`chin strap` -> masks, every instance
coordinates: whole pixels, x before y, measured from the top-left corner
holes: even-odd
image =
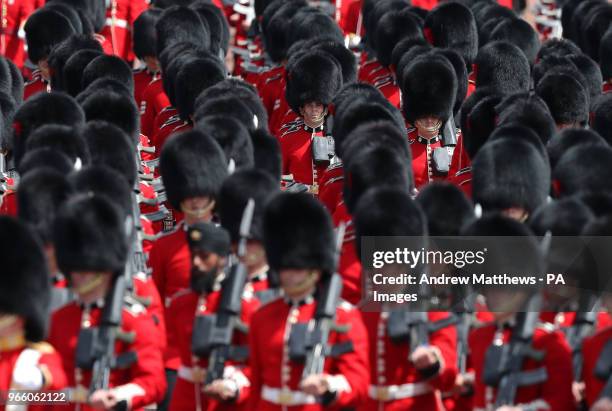
[[[186,215],[192,218],[196,219],[200,219],[204,217],[213,209],[215,205],[215,201],[211,201],[206,207],[202,208],[190,208],[183,205],[181,205],[181,211]]]

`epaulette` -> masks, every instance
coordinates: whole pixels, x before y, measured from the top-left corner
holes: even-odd
[[[44,354],[50,354],[55,352],[55,351],[54,347],[50,344],[46,342],[42,341],[43,342],[28,342],[26,345],[27,347],[39,352],[39,353]]]
[[[133,316],[136,317],[141,315],[147,313],[146,307],[130,295],[126,294],[124,297],[124,303],[123,307],[125,311],[129,313]]]
[[[32,77],[31,80],[25,83],[24,86],[30,85],[33,84],[38,81],[42,81],[42,75],[40,70],[36,70],[32,73]]]
[[[162,109],[159,114],[164,113],[168,111],[176,109],[172,106],[167,106],[163,108]]]
[[[326,186],[330,184],[337,183],[335,182],[342,181],[344,178],[344,176],[340,176],[332,178],[328,180],[323,184]]]
[[[385,67],[381,65],[382,66],[377,67],[373,70],[370,72],[370,76],[371,75],[378,72],[383,69],[385,68]]]
[[[177,123],[181,120],[178,114],[169,118],[160,128],[160,130],[166,127],[173,125]]]
[[[165,302],[165,307],[167,308],[177,299],[192,292],[191,289],[187,288],[188,289],[182,289],[176,292],[171,296],[170,297],[166,297]]]
[[[355,309],[355,306],[349,302],[345,300],[341,300],[338,306],[338,308],[344,311],[348,311],[347,312],[351,311]]]
[[[557,328],[554,324],[546,322],[540,322],[538,323],[537,324],[537,328],[541,329],[548,333],[556,332]]]
[[[303,125],[304,124],[302,119],[298,119],[296,120],[285,124],[281,127],[281,131],[284,127],[285,128],[287,129],[282,133],[280,138],[284,137],[288,134],[293,133],[302,129]]]
[[[379,80],[374,83],[374,87],[380,90],[383,87],[389,85],[395,85],[394,82],[395,84],[393,77],[391,76],[387,76]]]
[[[337,169],[343,167],[343,165],[342,161],[336,161],[338,162],[334,163],[327,167],[326,171],[329,171]]]
[[[455,176],[459,176],[467,173],[471,171],[471,167],[470,166],[463,168],[456,172]]]
[[[280,74],[277,74],[268,78],[265,80],[265,84],[269,84],[270,82],[275,81],[282,78],[282,74],[278,73]]]

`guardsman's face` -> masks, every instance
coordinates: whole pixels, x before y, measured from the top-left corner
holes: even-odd
[[[438,117],[428,116],[419,119],[415,121],[415,127],[420,130],[424,130],[432,132],[436,131],[436,132],[440,129],[441,125],[441,121]]]
[[[110,272],[79,271],[77,272],[72,272],[70,276],[71,286],[76,293],[83,299],[87,300],[92,299],[94,300],[104,296],[109,288],[112,277]]]
[[[217,254],[205,250],[193,250],[192,253],[192,265],[197,268],[198,271],[203,272],[208,272],[218,267],[222,266],[223,260],[224,259]]]
[[[487,307],[490,312],[492,312],[496,319],[501,320],[513,315],[521,310],[527,298],[525,291],[506,289],[499,287],[497,288],[492,288],[484,290],[483,294],[486,300]]]
[[[320,277],[320,271],[309,269],[283,269],[279,271],[281,287],[286,295],[290,297],[298,297],[314,289]]]
[[[18,331],[23,329],[24,325],[24,320],[19,316],[12,314],[6,314],[0,313],[0,337],[4,337],[8,336],[13,335]]]
[[[181,207],[181,211],[185,214],[186,220],[188,224],[200,221],[209,221],[212,217],[212,213],[215,203],[213,200],[206,196],[202,196],[198,197],[193,197],[185,199],[180,205]]]
[[[311,125],[316,124],[316,125],[321,124],[323,120],[325,115],[325,107],[323,104],[316,102],[309,102],[300,108],[300,113],[304,119],[306,123]]]

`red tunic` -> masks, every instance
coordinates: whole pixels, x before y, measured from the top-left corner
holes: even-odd
[[[361,35],[363,31],[363,24],[360,20],[360,15],[362,4],[362,0],[335,0],[336,6],[336,18],[345,35],[353,34],[357,34]]]
[[[359,67],[358,74],[358,78],[359,82],[363,82],[371,84],[370,80],[371,76],[376,74],[376,73],[383,68],[380,64],[377,59],[368,59],[367,55],[364,51],[363,56],[363,60]]]
[[[412,153],[412,166],[416,188],[418,189],[432,181],[440,180],[444,180],[446,176],[436,176],[435,174],[433,162],[433,153],[436,148],[442,147],[442,145],[439,137],[435,137],[429,140],[419,137],[417,129],[413,128],[408,130],[408,139]]]
[[[302,183],[308,185],[319,185],[320,179],[327,166],[325,165],[314,165],[312,155],[312,138],[319,138],[324,136],[323,127],[315,129],[306,126],[301,118],[300,118],[290,125],[288,124],[280,139],[281,152],[283,165],[282,170],[282,175],[292,174],[296,182]]]
[[[331,332],[329,342],[335,344],[344,341],[352,341],[354,351],[343,354],[336,358],[327,358],[325,362],[325,373],[333,375],[338,389],[335,402],[330,406],[325,408],[315,402],[313,397],[303,398],[300,404],[284,408],[280,403],[288,396],[279,394],[278,390],[283,389],[293,391],[292,398],[296,399],[295,394],[300,395],[298,385],[301,380],[303,365],[289,359],[287,345],[291,324],[296,322],[301,323],[307,322],[313,318],[316,305],[313,298],[309,298],[301,304],[291,305],[282,298],[278,298],[259,309],[252,317],[249,338],[251,381],[251,401],[249,409],[261,411],[289,409],[293,411],[354,408],[364,400],[367,394],[368,380],[368,348],[367,335],[360,313],[348,303],[341,303],[336,311],[336,323],[348,325],[347,333]]]
[[[143,302],[146,306],[148,314],[156,327],[158,337],[155,339],[159,343],[160,349],[164,350],[166,347],[166,327],[164,315],[164,306],[156,286],[151,276],[149,276],[144,273],[136,273],[133,277],[134,294],[138,297],[143,299]]]
[[[164,396],[166,385],[163,369],[162,355],[157,338],[157,332],[151,318],[143,307],[138,304],[129,309],[124,307],[121,326],[123,331],[135,333],[134,343],[129,344],[118,341],[116,345],[117,354],[131,351],[136,353],[138,360],[125,370],[112,370],[110,377],[110,387],[114,388],[120,398],[127,399],[131,402],[131,409],[142,409],[147,405],[159,402]],[[78,383],[87,388],[89,387],[92,371],[76,370],[75,359],[75,352],[79,333],[84,317],[84,309],[75,301],[53,312],[51,323],[49,341],[57,350],[63,361],[63,367],[68,379],[68,386],[75,388]],[[90,311],[90,320],[91,326],[99,325],[102,309],[93,306]],[[82,404],[81,410],[91,410],[92,408]],[[74,409],[77,404],[71,403],[70,409]],[[77,377],[81,377],[81,382],[77,381]]]
[[[164,144],[171,135],[176,132],[175,128],[183,126],[187,123],[181,120],[178,114],[174,114],[161,124],[160,128],[156,132],[153,139],[153,143],[156,148],[156,152],[161,153]],[[157,116],[158,118],[162,116],[169,115],[175,110],[173,108],[161,113]]]
[[[342,298],[352,304],[358,304],[362,297],[362,286],[361,273],[362,269],[361,262],[357,254],[355,242],[355,231],[351,216],[342,200],[338,204],[332,217],[334,225],[337,228],[341,223],[345,223],[345,232],[338,269],[338,273],[342,276],[343,281]]]
[[[191,344],[195,314],[212,314],[217,311],[221,295],[219,291],[211,293],[208,297],[203,297],[202,301],[198,302],[200,296],[189,290],[185,290],[173,298],[168,309],[169,325],[169,332],[177,336],[176,341],[180,356],[181,365],[179,369],[179,376],[174,389],[170,406],[170,410],[195,410],[195,388],[193,380],[193,372],[194,360],[196,360],[199,368],[205,370],[208,366],[208,358],[197,359],[193,357]],[[238,405],[242,408],[249,393],[248,380],[248,370],[244,369],[246,364],[231,362],[231,366],[226,366],[226,372],[238,372],[234,380],[239,387],[239,396],[236,402],[223,403],[211,399],[202,393],[199,395],[203,410],[236,410]],[[259,305],[256,299],[242,299],[241,321],[248,326],[251,316]],[[234,337],[233,345],[244,346],[248,344],[247,335],[237,333]],[[198,307],[200,302],[203,306]]]
[[[0,35],[0,54],[11,60],[21,69],[27,57],[24,38],[25,34],[22,30],[24,24],[29,16],[35,9],[37,5],[31,0],[1,0],[2,17],[0,21],[2,25]]]
[[[147,136],[153,136],[155,118],[162,109],[170,105],[170,102],[163,89],[162,79],[160,78],[154,80],[147,86],[143,92],[142,99],[140,106],[141,122],[141,133]]]
[[[159,77],[159,73],[153,73],[145,67],[133,71],[133,75],[134,79],[134,95],[136,104],[140,107],[143,96],[144,91],[151,82]]]
[[[269,116],[271,116],[275,101],[279,96],[281,92],[284,92],[285,78],[284,79],[285,70],[284,66],[276,66],[262,73],[258,76],[258,80],[256,87],[259,93],[265,108]]]
[[[106,12],[106,22],[101,32],[101,34],[111,43],[113,54],[118,56],[128,61],[132,61],[135,57],[132,48],[132,32],[133,23],[140,14],[148,8],[148,2],[145,0],[111,0]]]
[[[612,91],[612,80],[607,80],[609,81],[605,82],[602,88],[602,92],[604,93],[608,93],[608,92]]]
[[[562,328],[570,328],[574,322],[576,314],[575,312],[561,312],[547,311],[540,314],[540,321]],[[603,311],[598,313],[597,317],[596,328],[599,331],[612,325],[612,317],[606,312]]]
[[[32,74],[32,79],[24,85],[24,101],[28,99],[32,96],[41,92],[50,92],[50,86],[49,82],[42,77],[40,70],[35,70]]]
[[[598,378],[594,373],[595,368],[602,352],[608,342],[612,340],[612,326],[602,329],[592,336],[589,337],[584,340],[582,349],[583,355],[583,363],[582,380],[585,384],[585,398],[589,407],[593,405],[597,400],[606,382]]]
[[[330,213],[332,215],[333,215],[338,204],[342,201],[343,189],[343,164],[339,161],[329,166],[324,172],[320,180],[319,195],[319,200],[323,203]]]
[[[17,205],[17,201],[16,190],[10,189],[5,192],[1,199],[0,206],[0,215],[6,215],[14,217],[17,217],[18,212]],[[12,181],[12,179],[8,179],[8,181]]]
[[[380,68],[370,75],[369,82],[380,91],[391,104],[398,108],[401,108],[401,94],[393,73],[389,68],[380,66]]]
[[[472,177],[471,168],[471,161],[464,147],[462,134],[459,134],[457,138],[457,144],[454,150],[448,175],[448,178],[450,182],[456,185],[471,199],[471,181]]]
[[[571,351],[562,333],[554,330],[550,327],[538,327],[535,332],[532,345],[537,350],[541,350],[545,352],[544,360],[540,362],[526,358],[522,370],[533,370],[544,366],[548,377],[545,382],[529,386],[519,387],[517,391],[516,404],[533,405],[537,411],[551,410],[560,411],[571,411],[575,410],[572,392],[572,360]],[[475,389],[474,400],[475,410],[483,410],[491,403],[495,403],[495,389],[485,385],[482,379],[486,351],[493,342],[496,334],[496,324],[491,324],[472,331],[469,338],[469,345],[471,349],[471,362],[475,371]],[[511,333],[510,329],[504,329],[500,336],[505,344],[509,341]]]
[[[3,398],[6,394],[7,390],[16,388],[13,382],[15,367],[22,354],[37,356],[36,365],[41,371],[44,377],[44,385],[41,390],[48,391],[63,390],[67,385],[67,380],[66,375],[62,366],[62,361],[59,355],[50,344],[43,342],[41,343],[25,343],[13,348],[0,350],[0,388]],[[26,409],[33,410],[51,409],[50,405],[31,405]],[[4,404],[0,404],[0,411],[4,411],[6,409]],[[36,354],[32,353],[33,350]]]
[[[372,411],[383,410],[387,411],[412,410],[418,411],[423,410],[440,411],[444,410],[439,397],[441,391],[446,390],[453,386],[457,372],[456,367],[457,360],[456,349],[456,328],[452,326],[447,327],[430,334],[429,345],[437,348],[442,360],[440,372],[434,377],[427,380],[423,379],[416,368],[408,361],[410,344],[396,344],[387,336],[387,326],[388,312],[363,312],[363,317],[368,333],[370,349],[370,363],[377,366],[372,366],[370,372],[371,387],[368,400],[363,403],[359,411]],[[387,386],[404,386],[411,383],[413,389],[420,394],[398,399],[385,399],[384,391]],[[428,313],[429,320],[434,322],[448,317],[448,313],[438,312]],[[377,388],[381,389],[377,397]]]
[[[156,240],[150,252],[148,262],[152,272],[152,276],[160,296],[161,300],[166,308],[169,306],[172,296],[181,291],[189,288],[190,281],[191,261],[190,252],[187,243],[184,224],[179,224],[173,231],[163,236]],[[166,368],[176,369],[179,365],[179,359],[176,344],[173,339],[174,337],[169,331],[167,334],[167,349],[164,355],[165,363]],[[170,320],[166,311],[165,316],[165,321],[167,325]]]

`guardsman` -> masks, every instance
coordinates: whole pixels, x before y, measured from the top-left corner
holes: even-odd
[[[403,69],[401,84],[403,111],[407,122],[412,128],[408,130],[408,138],[412,153],[412,166],[417,189],[432,181],[446,178],[449,171],[453,147],[443,145],[443,129],[447,121],[451,118],[456,98],[457,88],[457,78],[453,65],[444,57],[431,52],[420,56]]]
[[[240,235],[240,223],[243,211],[249,199],[254,199],[255,207],[247,244],[247,251],[243,262],[247,268],[249,276],[245,288],[245,294],[250,295],[264,303],[276,294],[274,290],[278,288],[278,279],[276,273],[271,272],[267,259],[263,243],[263,211],[267,202],[275,194],[279,191],[279,184],[274,178],[264,171],[260,170],[239,170],[226,179],[221,188],[219,195],[219,207],[218,211],[222,226],[229,231],[234,251],[236,251]]]
[[[143,66],[134,71],[134,95],[137,105],[140,106],[144,89],[153,81],[160,77],[160,69],[155,48],[155,25],[161,14],[162,10],[153,8],[143,11],[133,23],[133,45],[134,53],[138,59],[142,62]]]
[[[423,39],[421,19],[408,8],[401,10],[391,10],[382,15],[376,26],[373,45],[376,51],[376,57],[379,63],[383,67],[370,77],[368,82],[380,90],[383,95],[396,107],[401,108],[401,102],[400,91],[395,74],[391,66],[393,49],[398,44],[400,40],[407,39],[415,40]]]
[[[469,336],[470,362],[474,369],[474,410],[521,411],[530,410],[539,411],[548,410],[571,411],[575,410],[572,388],[572,363],[571,350],[561,332],[536,321],[529,326],[531,317],[540,315],[536,302],[541,290],[497,285],[482,288],[488,308],[493,314],[495,321],[472,331]],[[517,251],[508,254],[490,249],[482,269],[486,272],[528,273],[535,275],[545,272],[544,254],[533,233],[524,225],[510,218],[494,213],[475,221],[462,231],[463,236],[507,236],[524,239],[512,242]],[[504,375],[510,378],[510,384],[516,382],[516,392],[511,404],[498,403],[497,392]],[[531,349],[512,359],[513,365],[504,360],[503,352],[511,352],[518,339],[511,339],[519,330],[526,340],[521,342],[529,345]],[[517,366],[516,361],[521,361],[520,368],[510,376],[504,374],[510,366]],[[514,258],[520,248],[521,258]]]
[[[168,308],[169,331],[175,334],[181,360],[177,381],[172,396],[169,410],[232,410],[239,409],[245,404],[249,391],[248,373],[245,369],[245,360],[226,363],[224,370],[224,378],[215,380],[206,384],[206,373],[210,358],[193,353],[192,338],[195,327],[201,326],[198,317],[215,314],[220,307],[223,289],[226,285],[231,268],[226,269],[231,246],[229,233],[223,228],[212,223],[197,223],[189,227],[186,235],[191,255],[191,266],[190,288],[175,294]],[[251,316],[259,304],[253,297],[242,296],[240,319],[247,327]],[[248,342],[245,332],[236,332],[232,342],[237,346],[246,346]]]
[[[454,327],[448,326],[427,334],[427,341],[419,341],[420,347],[412,347],[408,341],[401,341],[389,332],[395,319],[391,316],[392,308],[384,305],[376,312],[362,312],[368,335],[370,348],[370,386],[368,392],[368,399],[358,408],[363,411],[386,410],[444,410],[440,397],[440,393],[449,389],[454,385],[457,372],[456,331]],[[406,236],[423,238],[423,246],[427,232],[427,220],[419,205],[411,199],[408,189],[383,187],[369,190],[359,200],[354,214],[355,234],[355,246],[359,251],[362,247],[361,238],[367,236]],[[427,314],[428,320],[431,324],[449,317],[449,312],[432,312]],[[371,275],[366,268],[364,275]]]
[[[0,387],[3,397],[3,404],[0,409],[11,409],[16,403],[9,405],[5,402],[9,390],[47,391],[64,389],[67,383],[61,358],[52,346],[44,341],[48,322],[48,311],[51,297],[49,276],[44,252],[34,233],[23,223],[11,217],[0,216],[0,253],[3,263],[0,278],[0,288],[2,292],[0,298]]]
[[[32,79],[25,85],[24,92],[24,100],[37,93],[50,91],[50,85],[49,81],[51,76],[47,59],[53,47],[60,43],[71,35],[76,33],[74,28],[66,17],[59,12],[49,9],[43,7],[32,14],[28,19],[24,27],[26,39],[29,60],[33,62],[39,69],[33,73]]]
[[[119,283],[119,279],[125,272],[128,255],[128,240],[126,234],[126,224],[119,209],[104,197],[93,195],[78,195],[64,203],[56,218],[53,235],[58,265],[69,280],[70,286],[77,295],[76,300],[53,313],[49,340],[60,353],[71,390],[70,401],[71,408],[109,410],[121,405],[129,409],[140,409],[160,401],[165,391],[162,356],[155,324],[142,305],[134,302],[126,303],[124,293],[115,292]],[[130,353],[131,360],[126,360],[121,369],[96,369],[95,364],[91,364],[91,344],[97,341],[92,335],[91,327],[107,327],[110,303],[117,309],[121,306],[117,336],[114,355]],[[108,381],[98,380],[103,372],[109,372]],[[94,378],[102,383],[92,387],[91,383]]]
[[[560,131],[566,128],[583,128],[587,125],[589,116],[589,96],[587,91],[575,78],[570,75],[561,73],[551,73],[542,77],[536,86],[536,92],[546,103],[555,122],[557,130]]]
[[[320,51],[315,51],[304,54],[293,63],[287,73],[286,98],[292,110],[300,116],[293,122],[283,125],[280,141],[283,160],[283,175],[292,175],[293,181],[307,185],[312,194],[318,194],[318,186],[323,172],[329,165],[334,155],[333,146],[333,141],[329,135],[330,130],[325,130],[325,121],[328,114],[329,104],[342,85],[342,74],[340,65],[336,59],[326,52]]]
[[[472,73],[473,69],[473,64],[478,51],[478,29],[474,15],[470,9],[463,4],[454,2],[450,3],[446,2],[442,2],[428,13],[425,19],[424,32],[426,40],[433,46],[439,48],[448,48],[457,51],[463,59],[468,73]]]
[[[17,191],[18,213],[19,218],[30,226],[36,234],[41,242],[46,256],[52,285],[50,310],[53,311],[70,301],[65,278],[57,266],[55,255],[55,249],[52,239],[52,228],[55,217],[59,208],[69,197],[73,191],[65,175],[56,169],[40,166],[39,168],[29,171],[21,177],[19,187]],[[53,161],[53,155],[48,155],[48,161]]]
[[[508,137],[486,143],[479,150],[472,163],[473,176],[472,187],[474,204],[479,204],[484,212],[499,212],[518,221],[525,221],[537,208],[546,202],[550,188],[550,170],[546,154],[538,151],[530,141],[520,141],[515,138]],[[521,159],[520,166],[515,162],[517,158]]]
[[[250,409],[267,410],[322,410],[328,406],[332,408],[356,407],[366,398],[369,378],[368,347],[366,332],[359,312],[351,305],[341,301],[335,310],[334,323],[347,326],[340,331],[331,331],[328,340],[323,342],[332,346],[342,345],[341,354],[330,357],[325,357],[323,371],[303,376],[304,364],[299,360],[304,353],[298,331],[314,318],[317,302],[321,302],[328,288],[322,285],[329,283],[335,269],[334,237],[331,219],[326,211],[318,201],[306,194],[281,193],[269,202],[264,215],[264,243],[270,267],[279,273],[280,283],[284,295],[261,307],[252,317],[249,335],[251,400]],[[295,346],[295,350],[290,351],[290,345]]]
[[[331,132],[333,136],[336,159],[325,171],[321,179],[319,198],[333,216],[337,206],[342,199],[343,175],[342,162],[344,142],[353,130],[364,123],[389,121],[390,125],[395,124],[404,136],[405,134],[405,122],[400,110],[393,107],[375,87],[364,83],[353,83],[343,87],[337,95],[333,102],[333,126]]]
[[[164,77],[166,68],[164,63],[170,63],[162,58],[162,52],[170,53],[172,49],[180,47],[179,43],[190,43],[192,48],[201,47],[208,50],[210,43],[210,33],[204,25],[196,12],[186,7],[172,7],[162,12],[155,26],[156,41],[155,45],[156,55],[160,62],[162,75]],[[155,129],[154,125],[156,117],[165,107],[170,106],[170,102],[164,90],[162,79],[160,78],[151,82],[144,90],[140,107],[141,119],[141,129],[143,134],[152,137]]]
[[[148,8],[148,2],[145,0],[110,0],[106,10],[106,18],[104,27],[100,33],[112,46],[113,54],[128,61],[134,61],[134,53],[132,41],[132,35],[134,23],[140,14]]]
[[[1,20],[0,20],[2,31],[0,35],[0,55],[4,56],[11,60],[20,68],[23,66],[26,58],[26,52],[24,40],[23,27],[28,17],[36,8],[34,2],[30,0],[21,1],[9,0],[4,0],[0,3],[1,11]]]
[[[168,200],[174,212],[184,214],[184,220],[174,227],[170,226],[171,231],[156,240],[151,250],[148,263],[162,300],[166,308],[175,294],[189,288],[191,262],[185,232],[189,226],[199,222],[208,222],[212,219],[218,192],[227,174],[227,165],[225,157],[219,145],[209,136],[198,131],[189,131],[172,137],[165,146],[160,159],[160,169]],[[169,382],[175,376],[180,362],[176,343],[172,334],[168,334],[168,348],[165,354],[165,365]],[[166,311],[166,323],[169,320]]]
[[[362,297],[361,262],[353,240],[355,232],[352,222],[352,216],[361,196],[366,193],[368,189],[382,185],[396,187],[412,193],[414,189],[414,182],[410,166],[410,157],[405,138],[397,139],[401,134],[396,130],[386,130],[378,128],[378,123],[360,125],[355,131],[350,145],[345,145],[343,173],[344,171],[343,201],[337,206],[333,216],[334,225],[339,226],[344,223],[347,228],[338,270],[343,279],[343,298],[354,304],[360,301]],[[371,139],[372,135],[376,135],[381,140]]]
[[[32,133],[43,126],[49,123],[71,125],[79,126],[83,124],[85,117],[83,111],[75,100],[65,94],[53,93],[41,93],[31,99],[20,106],[13,118],[12,143],[10,147],[10,154],[16,168],[19,169],[20,162],[26,151],[27,143]],[[0,207],[0,214],[17,215],[17,205],[15,197],[15,190],[11,190],[6,192]]]

